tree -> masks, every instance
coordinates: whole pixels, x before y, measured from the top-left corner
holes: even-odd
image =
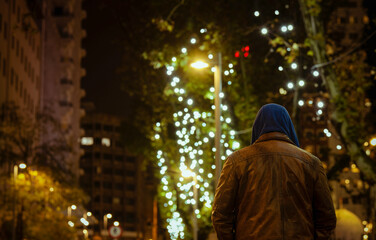
[[[334,70],[330,62],[326,50],[325,32],[323,22],[320,17],[320,8],[319,1],[313,1],[299,0],[299,2],[307,34],[309,45],[313,53],[314,62],[321,73],[322,78],[333,105],[333,113],[331,119],[341,137],[352,160],[355,161],[368,181],[373,182],[376,180],[376,166],[365,153],[362,146],[364,139],[364,135],[360,133],[364,130],[364,125],[359,125],[359,118],[357,115],[359,105],[360,106],[364,106],[364,96],[367,86],[367,82],[365,78],[364,64],[354,72],[354,58],[359,60],[359,56],[354,55],[352,59],[346,58],[348,60],[337,65]],[[359,103],[359,99],[354,99],[354,97],[350,97],[347,91],[349,87],[353,88],[355,84],[356,90],[355,98],[360,96],[362,101]],[[344,69],[344,65],[349,70]]]
[[[35,119],[25,113],[21,114],[18,108],[12,104],[4,104],[2,108],[0,126],[0,166],[3,173],[0,179],[1,186],[0,191],[1,198],[0,211],[0,228],[1,238],[10,239],[16,232],[16,239],[72,239],[78,230],[69,226],[68,221],[76,222],[74,218],[69,219],[66,213],[66,209],[73,204],[82,205],[87,199],[83,193],[73,182],[74,177],[70,175],[69,168],[65,163],[64,157],[70,149],[59,131],[47,142],[42,142],[41,138],[44,133],[46,124],[55,122],[50,116],[41,114]],[[29,165],[25,170],[21,170],[18,166],[20,163]],[[52,123],[47,126],[57,126]]]

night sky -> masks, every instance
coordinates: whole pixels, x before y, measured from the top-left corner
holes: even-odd
[[[111,1],[92,0],[83,2],[83,7],[87,12],[87,17],[83,22],[83,27],[87,32],[87,36],[83,41],[83,48],[87,50],[87,55],[83,60],[82,64],[88,74],[81,80],[82,88],[86,91],[86,95],[82,101],[85,102],[89,101],[94,103],[97,111],[101,112],[114,114],[122,116],[127,116],[132,105],[121,89],[121,82],[120,77],[116,74],[117,68],[122,64],[122,56],[124,53],[122,45],[123,41],[123,33],[119,23],[115,18],[110,5]],[[376,36],[374,36],[363,45],[369,53],[369,63],[374,66],[376,62],[376,54],[374,50],[376,46]],[[365,7],[368,7],[371,17],[376,14],[376,1],[372,0],[365,0]],[[376,86],[373,86],[368,92],[370,98],[375,99]],[[368,35],[376,29],[375,24],[372,24],[366,31],[364,35]],[[371,108],[376,112],[376,105]]]
[[[83,41],[83,48],[87,50],[87,55],[83,60],[82,64],[88,74],[81,80],[82,88],[87,92],[83,102],[89,101],[94,103],[97,111],[107,113],[115,114],[123,116],[127,114],[127,110],[129,107],[129,102],[121,90],[121,83],[119,78],[116,74],[116,70],[120,66],[123,53],[121,43],[122,31],[118,23],[111,13],[109,8],[102,5],[103,1],[96,0],[84,1],[83,7],[87,12],[87,17],[83,22],[83,27],[87,32],[87,36]]]

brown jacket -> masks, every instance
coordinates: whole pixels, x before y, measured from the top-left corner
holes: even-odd
[[[213,204],[212,221],[219,240],[228,240],[232,239],[243,240],[310,240],[314,239],[321,240],[329,239],[336,226],[336,218],[325,172],[319,159],[294,145],[285,134],[277,132],[264,134],[253,144],[234,153],[228,157],[221,173]]]

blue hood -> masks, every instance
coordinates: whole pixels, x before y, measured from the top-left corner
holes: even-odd
[[[273,132],[280,132],[286,134],[289,138],[295,145],[299,147],[299,142],[291,119],[286,109],[282,106],[277,104],[271,103],[272,104],[267,104],[262,107],[259,111],[254,122],[252,130],[252,139],[251,143],[253,144],[260,136],[266,133]]]

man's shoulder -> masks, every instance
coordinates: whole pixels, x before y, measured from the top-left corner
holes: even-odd
[[[320,164],[319,158],[315,156],[311,153],[295,145],[288,143],[281,143],[283,147],[264,142],[264,143],[253,144],[238,150],[231,154],[228,158],[232,161],[240,161],[264,155],[284,155],[301,159],[309,162],[314,165]]]

